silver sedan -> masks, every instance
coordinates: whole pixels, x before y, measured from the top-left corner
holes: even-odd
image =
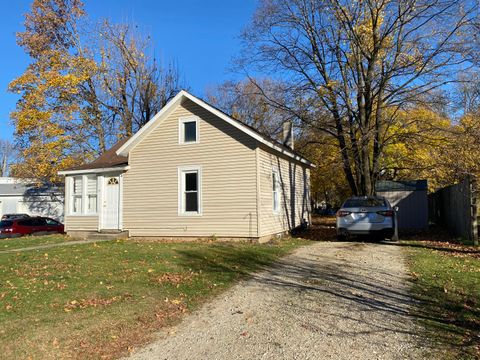
[[[364,196],[362,197],[352,197],[346,200],[340,209],[336,212],[336,218],[337,238],[342,241],[350,235],[371,235],[378,239],[392,238],[395,234],[396,218],[396,211],[385,198],[374,196]]]

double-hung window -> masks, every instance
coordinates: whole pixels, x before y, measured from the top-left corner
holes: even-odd
[[[184,215],[201,215],[201,167],[189,167],[187,168],[179,168],[179,214]]]
[[[87,201],[87,213],[92,214],[96,214],[97,212],[97,180],[96,176],[88,176],[87,179],[87,195],[86,193]]]
[[[199,142],[199,122],[197,117],[193,116],[194,117],[185,117],[179,119],[179,144],[190,144]]]
[[[276,168],[272,169],[272,197],[273,201],[272,204],[273,212],[275,213],[279,213],[280,207],[280,181],[279,174],[278,170]]]
[[[73,215],[97,214],[97,177],[94,175],[84,175],[82,176],[74,176],[70,182],[71,186],[70,188],[71,200],[70,213]]]
[[[75,176],[77,177],[73,177],[72,196],[72,213],[74,214],[78,214],[82,213],[83,206],[82,205],[83,177],[81,176]]]

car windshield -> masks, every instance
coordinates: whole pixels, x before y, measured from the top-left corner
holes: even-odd
[[[4,220],[2,221],[0,221],[0,228],[7,228],[12,226],[13,224],[13,222],[12,221]]]
[[[344,203],[343,207],[346,208],[369,207],[385,207],[386,203],[384,199],[378,198],[351,198],[353,199],[349,199]]]

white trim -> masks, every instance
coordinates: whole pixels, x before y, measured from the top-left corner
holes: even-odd
[[[71,180],[69,185],[70,187],[70,195],[71,197],[70,206],[68,210],[68,215],[71,216],[79,216],[84,215],[83,208],[84,210],[84,193],[83,195],[84,189],[84,181],[83,176],[73,176],[68,178],[72,179]],[[80,178],[81,180],[81,190],[80,188],[81,205],[79,211],[75,212],[74,213],[75,201],[75,196],[79,196],[75,192],[75,178]]]
[[[98,177],[95,173],[94,175],[93,173],[96,184],[96,189],[95,193],[96,199],[96,208],[95,212],[89,212],[89,196],[94,194],[92,194],[88,193],[88,179],[92,177],[92,173],[88,175],[83,175],[83,179],[85,179],[85,208],[84,212],[85,214],[94,216],[98,215],[99,208],[98,199]]]
[[[178,120],[179,145],[187,145],[196,144],[200,143],[200,136],[199,125],[200,121],[198,116],[187,116],[185,117],[180,117]],[[188,122],[195,122],[196,130],[196,141],[185,142],[184,139],[184,124]]]
[[[120,231],[123,231],[123,184],[123,174],[119,174],[119,202],[118,213],[119,211],[118,218],[118,227]]]
[[[96,212],[88,212],[88,201],[89,203],[88,194],[88,181],[89,175],[79,175],[66,176],[65,205],[65,216],[72,216],[74,217],[79,216],[94,217],[99,216],[99,182],[99,176],[95,176],[97,187],[96,195],[97,207]],[[74,178],[81,178],[81,208],[79,212],[73,212],[75,202],[74,195],[75,197],[74,186]]]
[[[188,166],[178,166],[178,175],[177,179],[178,185],[178,216],[202,216],[203,214],[202,199],[203,201],[202,190],[202,167],[195,165]],[[184,209],[183,193],[184,185],[184,174],[189,172],[197,172],[198,190],[198,212],[185,212]]]
[[[126,166],[113,167],[105,168],[85,169],[83,170],[70,170],[60,171],[59,170],[58,175],[74,175],[89,174],[102,173],[120,171],[125,171],[130,169],[130,166]]]
[[[82,198],[82,206],[81,213],[85,215],[89,215],[87,212],[88,205],[87,202],[87,184],[88,178],[85,174],[81,176],[82,180],[82,190],[81,194]]]
[[[122,212],[121,203],[123,201],[122,194],[123,181],[122,176],[124,174],[116,172],[116,173],[105,174],[103,177],[103,198],[104,202],[102,205],[102,225],[101,230],[121,230],[122,226],[123,216]],[[116,227],[110,227],[105,225],[105,221],[104,210],[108,205],[106,202],[106,197],[108,182],[110,178],[118,178],[118,184],[115,184],[115,186],[118,185],[118,206]]]
[[[97,201],[98,219],[98,231],[102,230],[103,228],[103,208],[105,199],[104,196],[104,184],[105,178],[103,175],[99,175],[98,177],[97,175],[97,188],[98,192],[97,197],[98,197]]]
[[[262,209],[261,208],[261,173],[261,168],[260,149],[256,147],[255,151],[256,165],[256,195],[257,229],[257,237],[261,237],[262,233],[262,229],[261,224],[262,221],[261,216]]]
[[[183,90],[182,90],[158,113],[142,128],[135,134],[124,144],[116,151],[117,155],[127,156],[130,151],[151,131],[153,130],[157,122],[161,122],[173,109],[178,104],[184,99],[188,99],[245,133],[261,143],[291,158],[301,162],[311,167],[315,167],[315,165],[303,157],[297,155],[281,146],[274,143],[248,127],[218,110],[196,97]]]

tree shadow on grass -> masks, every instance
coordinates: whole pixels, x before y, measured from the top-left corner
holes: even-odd
[[[455,349],[455,353],[464,356],[475,356],[475,347],[479,345],[478,330],[479,322],[465,318],[450,318],[445,316],[445,308],[457,314],[461,311],[454,302],[442,299],[440,308],[437,300],[442,294],[443,289],[437,288],[424,289],[426,295],[411,295],[405,285],[406,277],[397,273],[351,262],[348,257],[342,258],[324,255],[308,257],[287,257],[272,266],[275,256],[248,249],[240,250],[227,247],[213,247],[207,256],[194,251],[184,250],[178,252],[187,264],[197,271],[231,273],[238,278],[250,277],[249,284],[255,286],[267,285],[270,292],[293,291],[298,298],[298,302],[288,303],[275,311],[284,312],[282,316],[303,319],[306,312],[312,321],[307,327],[312,331],[327,331],[338,337],[360,337],[366,334],[382,334],[388,336],[397,332],[417,336],[422,331],[411,325],[413,321],[419,320],[428,324],[428,334],[434,336],[436,343],[446,347]],[[335,305],[332,309],[340,309],[329,313],[323,313],[322,302]],[[340,243],[347,251],[363,245],[356,243]],[[479,318],[479,308],[469,312],[474,320]],[[336,325],[339,321],[353,324],[346,329]],[[461,342],[455,341],[459,337],[465,340]],[[422,339],[420,346],[426,346]],[[261,269],[265,271],[251,273]]]

